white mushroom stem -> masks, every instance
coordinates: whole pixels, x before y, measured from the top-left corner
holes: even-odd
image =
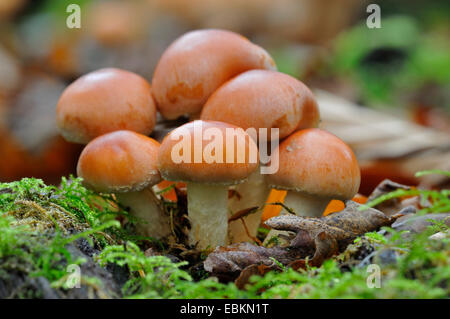
[[[217,185],[188,182],[186,185],[187,189],[188,215],[191,225],[191,229],[189,235],[189,241],[192,246],[196,244],[199,249],[213,248],[225,245],[227,236],[228,228],[227,203],[228,197],[228,186],[224,185]]]
[[[260,207],[260,210],[238,220],[232,221],[229,225],[229,239],[230,243],[243,242],[253,242],[252,238],[256,237],[259,225],[260,226],[263,209],[262,208],[270,192],[270,189],[265,182],[264,177],[260,172],[260,170],[257,170],[251,174],[246,182],[238,185],[233,189],[238,193],[230,199],[228,204],[230,213],[230,216],[245,209],[253,207]],[[244,224],[247,228],[249,235],[245,229]]]
[[[292,209],[297,216],[321,217],[323,213],[328,204],[333,198],[328,197],[324,197],[312,195],[305,193],[298,192],[292,191],[288,191],[284,201],[285,206]]]
[[[169,216],[165,215],[160,205],[157,198],[149,186],[141,191],[120,193],[116,193],[116,196],[121,204],[130,208],[130,214],[138,219],[137,230],[141,235],[157,238],[162,238],[167,236],[171,233]]]
[[[288,191],[284,201],[284,205],[292,210],[297,216],[316,217],[321,217],[324,211],[328,204],[332,199],[331,197],[322,196],[316,196],[305,193],[292,191]],[[263,244],[265,244],[273,237],[281,235],[288,235],[288,231],[281,231],[272,229],[268,234]],[[289,214],[286,211],[282,210],[281,215]],[[279,236],[280,243],[284,244],[285,242]]]

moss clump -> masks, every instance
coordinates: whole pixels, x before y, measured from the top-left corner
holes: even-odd
[[[41,180],[28,178],[16,182],[0,184],[0,294],[8,294],[1,297],[37,297],[42,296],[42,291],[35,286],[41,287],[47,285],[57,288],[65,289],[61,280],[68,276],[66,265],[83,265],[86,261],[82,253],[74,254],[73,250],[77,251],[78,243],[80,239],[88,240],[93,248],[99,249],[108,244],[116,244],[120,242],[120,238],[116,236],[114,229],[119,227],[119,223],[113,220],[113,212],[114,203],[110,197],[100,196],[89,191],[82,186],[79,179],[62,180],[61,188],[45,185]],[[87,284],[92,284],[92,280],[87,277],[81,279]],[[94,205],[94,199],[98,202],[103,201],[104,205]]]
[[[35,202],[26,200],[16,200],[14,210],[8,212],[7,214],[12,216],[16,219],[13,223],[14,226],[21,225],[28,225],[33,229],[39,231],[43,231],[56,228],[67,234],[69,230],[82,231],[87,230],[88,224],[79,222],[74,215],[70,213],[60,206],[50,202],[45,208]]]
[[[39,207],[51,214],[51,211],[56,209],[59,216],[66,222],[75,227],[75,221],[79,223],[86,223],[91,227],[96,226],[118,214],[127,214],[120,210],[112,195],[103,194],[99,195],[89,190],[82,186],[80,178],[73,178],[67,179],[63,177],[59,188],[54,186],[47,186],[41,179],[25,178],[19,181],[10,183],[0,183],[0,211],[5,212],[17,212],[19,207],[24,205],[31,209],[41,211],[36,214],[31,214],[38,219],[46,220],[48,217]]]

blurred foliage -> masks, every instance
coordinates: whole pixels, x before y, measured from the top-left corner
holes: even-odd
[[[450,212],[450,189],[434,190],[429,190],[411,189],[409,190],[401,189],[396,190],[378,197],[366,204],[361,206],[360,209],[362,211],[368,207],[374,207],[385,201],[395,198],[419,196],[422,208],[416,213],[420,215],[432,213],[445,213]],[[425,171],[417,172],[414,176],[419,177],[432,174],[437,174],[450,177],[450,171],[434,170]]]
[[[92,2],[92,0],[75,0],[77,1],[69,0],[32,0],[28,5],[22,15],[25,16],[36,13],[47,13],[51,14],[54,18],[67,18],[66,8],[71,4],[78,4],[82,8]]]
[[[450,44],[445,34],[438,31],[424,32],[414,18],[406,16],[393,16],[382,19],[382,27],[378,29],[370,29],[363,23],[342,34],[336,41],[335,54],[330,64],[332,72],[340,76],[349,77],[360,90],[363,99],[373,105],[390,104],[395,106],[408,104],[412,100],[421,101],[445,108],[450,112],[450,106],[447,92],[450,88]],[[434,96],[425,96],[428,92],[427,87],[439,87],[439,92]]]
[[[407,15],[413,17],[425,28],[433,28],[443,26],[448,26],[448,18],[450,11],[450,2],[446,0],[435,0],[431,1],[421,0],[408,0],[407,2],[395,0],[383,0],[380,4],[384,14],[396,15],[398,14]]]

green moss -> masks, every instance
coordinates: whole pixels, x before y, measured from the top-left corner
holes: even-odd
[[[25,179],[15,183],[0,184],[0,280],[18,272],[34,277],[41,276],[47,278],[55,289],[65,289],[67,274],[65,267],[68,263],[82,264],[84,259],[72,257],[66,246],[81,238],[86,238],[102,249],[95,259],[102,266],[113,263],[128,269],[130,278],[122,288],[123,296],[127,298],[448,298],[450,294],[450,242],[448,237],[433,241],[428,237],[437,231],[448,233],[448,227],[443,223],[436,223],[424,232],[406,237],[388,227],[384,235],[373,232],[360,237],[343,254],[327,261],[320,267],[311,267],[300,272],[283,267],[281,271],[272,271],[261,277],[254,276],[245,290],[240,290],[232,283],[219,283],[214,277],[194,276],[188,270],[186,261],[175,263],[165,256],[145,256],[139,240],[133,240],[133,235],[121,227],[114,219],[117,215],[126,214],[111,197],[96,194],[84,188],[79,179],[63,180],[61,187],[46,186],[41,180]],[[369,288],[367,284],[367,267],[360,262],[370,254],[374,255],[372,262],[379,264],[381,271],[381,288]],[[379,257],[384,251],[393,251],[396,255],[394,262],[384,264]],[[95,287],[102,285],[97,278],[83,278],[83,284]],[[25,297],[37,297],[29,291],[23,290],[16,295]],[[434,201],[438,208],[441,201]],[[433,205],[429,212],[437,210]]]
[[[114,229],[120,225],[110,217],[105,219],[104,214],[110,211],[113,203],[111,198],[97,195],[84,188],[79,179],[62,180],[61,188],[45,185],[40,179],[25,178],[20,181],[0,184],[0,279],[8,280],[10,274],[22,274],[32,277],[44,277],[52,283],[58,281],[67,276],[66,265],[70,264],[81,265],[86,259],[73,257],[66,246],[80,238],[86,238],[92,243],[100,247],[118,241],[114,239]],[[92,204],[95,200],[104,202],[103,206]]]

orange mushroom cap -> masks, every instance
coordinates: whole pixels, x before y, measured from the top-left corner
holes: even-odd
[[[130,130],[147,135],[151,133],[156,123],[156,107],[152,97],[150,84],[142,77],[131,72],[113,68],[107,68],[92,72],[81,77],[66,88],[59,100],[57,107],[57,124],[63,137],[68,141],[85,144],[96,137],[117,130]]]
[[[201,121],[197,120],[183,125],[172,131],[166,136],[161,144],[159,155],[159,162],[158,167],[164,179],[175,181],[194,182],[226,185],[239,183],[247,178],[258,166],[258,152],[256,144],[244,130],[233,125],[221,122],[207,121]],[[214,143],[217,147],[213,153],[219,154],[217,160],[208,159],[205,155],[210,143]],[[187,161],[180,161],[173,158],[174,154],[180,155],[186,155],[184,152],[188,154]],[[220,137],[207,137],[208,130],[211,134],[214,130]],[[234,142],[231,149],[227,143],[227,136]],[[182,151],[177,147],[183,143]],[[222,149],[222,155],[219,159],[220,152],[218,148]],[[196,152],[199,156],[196,161],[195,154]],[[240,159],[238,154],[244,155]],[[232,140],[232,133],[235,137]]]
[[[360,172],[358,163],[355,156],[350,147],[334,135],[322,130],[313,128],[303,130],[296,132],[283,141],[275,151],[279,153],[279,168],[276,173],[267,175],[267,182],[272,188],[291,190],[297,191],[319,196],[325,196],[337,199],[350,199],[357,193],[360,183]]]
[[[103,135],[91,141],[84,149],[81,154],[78,162],[77,171],[78,175],[84,179],[84,183],[96,191],[101,192],[116,192],[139,191],[146,187],[155,185],[161,181],[161,177],[157,168],[157,162],[159,147],[159,143],[152,138],[130,131],[121,130]]]
[[[320,118],[317,104],[311,91],[300,81],[286,74],[274,71],[264,70],[252,70],[240,74],[224,84],[210,97],[203,108],[201,115],[201,120],[216,120],[230,123],[246,129],[253,128],[257,129],[262,128],[279,128],[279,138],[284,138],[298,129],[317,127]],[[270,141],[270,131],[268,137]]]
[[[154,96],[159,110],[166,119],[174,119],[185,114],[198,114],[209,96],[223,83],[240,73],[253,69],[276,69],[274,61],[264,49],[252,43],[244,37],[233,32],[221,30],[209,29],[189,32],[174,41],[163,54],[156,67],[152,82]]]

